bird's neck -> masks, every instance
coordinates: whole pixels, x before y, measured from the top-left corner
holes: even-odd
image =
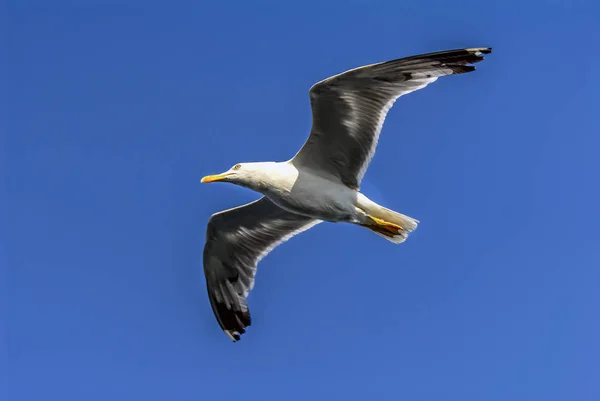
[[[291,163],[283,162],[279,162],[277,163],[266,163],[260,166],[261,168],[257,170],[251,188],[252,189],[265,195],[274,191],[285,191],[290,192],[298,176],[298,171]]]

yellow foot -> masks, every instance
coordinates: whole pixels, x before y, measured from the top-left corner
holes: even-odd
[[[368,217],[380,228],[394,234],[398,234],[400,231],[404,231],[404,229],[402,226],[392,223],[386,221],[381,219],[370,216]]]

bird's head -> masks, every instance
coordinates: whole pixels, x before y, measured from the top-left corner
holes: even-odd
[[[201,180],[202,183],[220,182],[227,182],[250,188],[256,190],[260,190],[263,185],[268,182],[269,172],[276,163],[268,162],[262,163],[240,163],[236,164],[228,170],[220,174],[204,176]]]

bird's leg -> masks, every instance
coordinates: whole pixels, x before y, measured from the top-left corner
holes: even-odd
[[[372,216],[368,216],[375,224],[377,226],[392,233],[396,234],[400,231],[404,231],[404,228],[401,226]]]
[[[363,209],[356,207],[356,209],[361,219],[360,225],[367,227],[375,231],[385,234],[391,234],[395,235],[404,230],[405,229],[401,226],[367,214]]]

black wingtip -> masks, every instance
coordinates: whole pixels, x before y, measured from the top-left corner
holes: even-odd
[[[452,69],[453,74],[459,74],[471,72],[476,70],[476,66],[472,65],[478,63],[484,60],[484,55],[492,53],[492,47],[480,47],[478,48],[465,48],[461,50],[444,52],[438,53],[439,57],[438,60],[448,67]]]
[[[251,317],[249,309],[243,310],[233,310],[224,303],[218,302],[212,295],[210,298],[212,308],[216,318],[223,331],[234,343],[241,339],[241,335],[246,332],[246,328],[251,325]]]
[[[492,52],[492,48],[490,47],[483,47],[479,48],[467,48],[463,50],[466,51],[468,55],[467,59],[467,63],[476,63],[481,61],[484,59],[484,55],[490,54]]]
[[[234,343],[238,342],[241,338],[241,334],[236,331],[224,330],[224,332],[231,340]]]

